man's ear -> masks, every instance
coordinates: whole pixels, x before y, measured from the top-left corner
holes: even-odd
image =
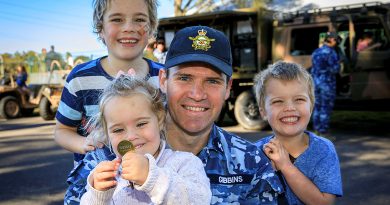
[[[160,69],[159,72],[159,80],[160,90],[164,93],[166,94],[167,92],[167,85],[166,87],[167,81],[167,73],[165,69]]]
[[[225,95],[225,100],[227,100],[230,96],[230,91],[232,86],[232,82],[233,80],[234,79],[230,78],[227,84],[227,87]]]

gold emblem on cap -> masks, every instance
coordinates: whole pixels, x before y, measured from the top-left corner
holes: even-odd
[[[117,147],[117,151],[123,156],[128,152],[130,151],[134,151],[135,149],[134,145],[129,141],[128,140],[124,140],[120,142]]]
[[[189,39],[193,41],[192,47],[196,50],[200,49],[203,50],[207,51],[210,47],[211,48],[210,42],[215,41],[215,39],[212,39],[206,36],[207,32],[206,30],[202,29],[200,30],[198,30],[198,35],[195,37],[189,37]]]

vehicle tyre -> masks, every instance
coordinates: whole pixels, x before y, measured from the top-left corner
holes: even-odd
[[[51,108],[51,104],[48,98],[44,97],[43,96],[39,104],[39,113],[41,117],[45,120],[53,120],[55,116],[55,111]]]
[[[234,110],[234,114],[237,121],[243,128],[251,130],[257,130],[265,128],[268,124],[267,121],[262,120],[260,116],[259,110],[254,96],[251,91],[246,91],[241,93],[238,97],[235,102]]]
[[[10,119],[15,118],[19,116],[21,111],[21,108],[15,97],[11,96],[5,96],[0,102],[0,116],[6,119]]]

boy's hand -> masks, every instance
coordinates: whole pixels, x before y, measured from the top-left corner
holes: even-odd
[[[130,181],[136,183],[134,184],[143,185],[146,180],[149,173],[149,162],[147,158],[143,155],[132,152],[127,152],[122,158],[122,178]]]
[[[110,189],[116,186],[117,182],[116,183],[115,177],[120,164],[120,159],[116,159],[112,161],[104,161],[98,164],[94,171],[92,173],[93,182],[92,187],[93,187],[97,190],[101,191],[105,191]]]
[[[265,144],[263,149],[264,149],[265,154],[271,159],[276,170],[281,170],[281,171],[286,167],[291,165],[291,162],[289,158],[289,154],[285,148],[283,146],[278,139],[274,138],[272,139],[271,139],[269,143]]]
[[[83,149],[84,153],[88,153],[87,152],[95,150],[95,145],[92,139],[88,137],[87,138],[86,136],[85,141],[83,145]],[[99,142],[98,142],[96,146],[99,148],[101,148],[105,145],[103,143]]]

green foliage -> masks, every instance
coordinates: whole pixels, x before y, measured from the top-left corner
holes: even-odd
[[[45,72],[47,71],[46,64],[51,65],[49,61],[53,60],[57,60],[61,63],[59,68],[57,65],[55,69],[69,69],[70,66],[64,61],[62,55],[59,53],[55,53],[47,59],[43,54],[32,51],[25,52],[15,52],[14,54],[6,53],[0,54],[3,60],[2,65],[1,65],[5,72],[14,72],[18,65],[25,65],[28,73]],[[79,63],[86,62],[90,60],[90,58],[86,56],[77,56],[74,61]],[[68,51],[65,56],[71,55]],[[1,71],[0,74],[1,75],[3,71]]]

